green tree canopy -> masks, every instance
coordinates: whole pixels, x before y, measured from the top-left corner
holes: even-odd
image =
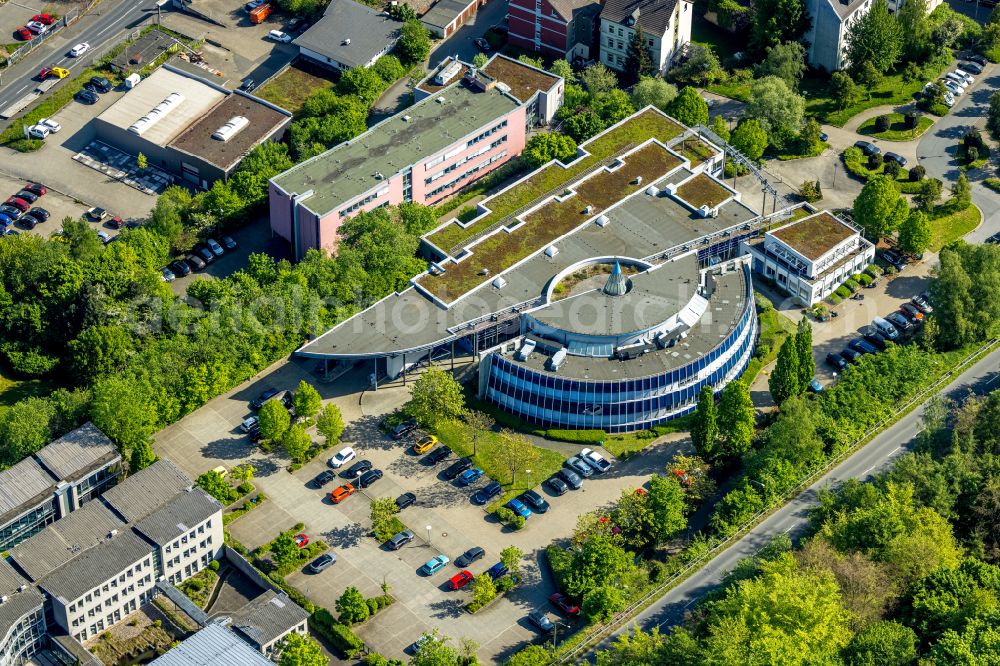
[[[708,108],[707,103],[699,94],[696,88],[688,86],[682,89],[669,106],[666,112],[683,124],[689,126],[708,123]]]
[[[530,165],[541,166],[554,159],[567,163],[576,157],[577,149],[576,142],[569,136],[556,132],[535,134],[528,141],[522,154],[522,158],[527,160]]]
[[[876,240],[896,230],[909,214],[909,208],[906,201],[900,194],[899,187],[890,176],[876,175],[868,180],[861,192],[855,200],[853,210],[855,219],[869,239]]]
[[[424,425],[432,425],[440,419],[458,419],[465,413],[464,395],[461,387],[450,373],[432,365],[413,382],[410,391],[411,399],[404,407],[405,412]]]
[[[624,83],[629,86],[638,82],[641,77],[655,74],[655,64],[646,44],[645,35],[640,24],[636,24],[636,28],[627,48],[625,62],[623,68],[623,75]]]
[[[322,402],[322,400],[318,392],[311,384],[304,380],[301,380],[293,396],[293,403],[297,417],[311,418],[319,412]]]
[[[699,454],[707,458],[716,456],[719,433],[718,418],[712,385],[705,385],[700,391],[697,406],[694,413],[691,434],[692,441]]]
[[[301,424],[295,424],[285,431],[282,437],[282,445],[289,457],[295,462],[302,463],[306,461],[307,454],[312,444],[311,438],[304,428]]]
[[[790,90],[797,90],[800,82],[806,71],[806,54],[805,49],[801,43],[794,41],[767,47],[765,60],[757,66],[756,73],[758,77],[773,76],[782,79]]]
[[[362,622],[368,619],[370,612],[366,599],[357,588],[349,585],[335,602],[335,608],[339,614],[339,618],[341,622],[349,625]]]
[[[901,225],[899,229],[898,245],[901,250],[909,254],[920,255],[929,248],[932,240],[932,229],[926,214],[921,211],[917,210],[911,212]]]
[[[850,75],[844,71],[836,71],[831,75],[830,86],[830,95],[840,109],[844,109],[860,102],[864,97],[864,90],[856,84]]]
[[[316,420],[317,430],[324,436],[327,447],[339,441],[345,427],[345,425],[339,406],[331,402],[323,406],[318,415]]]
[[[800,129],[804,120],[805,104],[804,98],[793,91],[784,80],[775,76],[766,76],[757,80],[751,85],[750,98],[745,110],[746,117],[758,120],[767,133],[769,143],[777,148],[782,148]]]
[[[602,63],[597,63],[585,69],[581,74],[579,78],[581,83],[590,95],[597,96],[608,93],[618,88],[619,83],[616,74]]]
[[[278,664],[282,666],[326,666],[328,661],[319,644],[313,638],[293,632],[283,639]]]
[[[631,97],[633,106],[638,110],[651,105],[663,111],[667,109],[669,105],[677,95],[677,90],[675,86],[658,77],[643,76],[633,88]]]
[[[768,144],[768,137],[766,132],[759,121],[755,118],[743,119],[732,132],[730,139],[730,144],[750,160],[758,162]]]
[[[772,397],[777,405],[782,405],[787,399],[800,393],[802,389],[799,383],[799,355],[795,337],[790,335],[785,340],[779,350],[775,366],[769,378],[768,385]]]
[[[755,432],[756,418],[756,412],[751,398],[748,384],[742,380],[734,380],[729,383],[722,392],[718,409],[718,421],[719,431],[724,443],[725,456],[737,458],[749,451]]]
[[[801,392],[806,390],[815,373],[815,365],[812,344],[812,327],[807,317],[803,316],[798,323],[795,335],[795,343],[798,360],[798,384]]]
[[[610,585],[603,585],[589,590],[584,595],[580,606],[583,613],[591,622],[608,622],[619,612],[625,608],[626,602],[620,590]]]
[[[764,53],[766,48],[789,42],[797,41],[806,34],[812,24],[803,0],[759,0],[753,4],[750,44],[758,53]]]
[[[867,63],[883,74],[893,68],[902,55],[904,38],[901,24],[890,12],[885,0],[874,0],[871,8],[848,27],[846,59],[852,72],[856,77]]]
[[[624,575],[633,568],[631,555],[618,544],[618,540],[609,534],[598,532],[588,536],[578,550],[574,552],[572,569],[566,578],[566,590],[569,594],[582,597],[589,590],[604,585],[616,585]]]
[[[850,666],[907,666],[914,663],[917,657],[917,636],[910,628],[893,621],[882,621],[864,628],[854,636],[844,651],[845,662]]]
[[[400,31],[400,36],[396,46],[396,51],[403,63],[411,65],[420,63],[428,57],[431,45],[429,33],[420,21],[414,18],[406,21]]]
[[[652,535],[656,542],[661,542],[671,539],[686,527],[686,518],[687,506],[685,500],[685,493],[678,480],[672,475],[655,475],[650,478],[650,489],[646,503],[652,515],[653,527]]]
[[[289,428],[291,424],[291,418],[287,410],[279,399],[271,399],[264,403],[258,414],[260,432],[262,439],[273,441],[280,439]]]

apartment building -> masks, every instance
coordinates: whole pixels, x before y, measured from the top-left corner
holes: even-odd
[[[568,60],[588,60],[597,56],[596,37],[602,4],[594,0],[509,0],[509,41],[518,47],[539,52],[554,58],[564,58]]]
[[[691,39],[691,28],[693,13],[693,3],[683,0],[607,0],[600,14],[600,62],[615,70],[623,70],[627,57],[628,50],[637,29],[641,27],[649,54],[658,72],[663,73],[672,66],[676,58]]]

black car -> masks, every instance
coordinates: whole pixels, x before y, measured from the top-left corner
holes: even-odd
[[[15,196],[33,205],[37,201],[38,197],[36,194],[27,190],[19,190]]]
[[[860,360],[863,355],[851,348],[847,348],[842,351],[841,354],[843,357],[851,363],[856,363]]]
[[[550,634],[554,629],[554,625],[544,613],[536,611],[528,614],[528,617],[532,624],[536,627],[544,634]]]
[[[978,54],[972,54],[974,55],[969,55],[966,59],[972,62],[974,62],[984,67],[990,62],[983,56]]]
[[[32,217],[38,222],[43,222],[47,221],[50,217],[50,213],[45,209],[36,207],[29,211],[28,216]]]
[[[201,258],[196,255],[192,254],[185,258],[192,271],[199,271],[204,269],[207,265]]]
[[[546,482],[550,489],[555,495],[560,496],[569,491],[569,487],[563,479],[558,476],[554,476],[549,479]]]
[[[261,393],[260,395],[249,403],[250,408],[254,410],[260,410],[265,402],[277,396],[280,392],[280,390],[276,388],[269,388]]]
[[[901,167],[905,167],[907,163],[907,159],[899,154],[892,152],[886,152],[884,155],[884,161],[891,161],[897,163]]]
[[[373,468],[373,464],[368,460],[360,460],[342,472],[341,475],[344,478],[354,478],[360,473],[365,473]]]
[[[321,488],[336,478],[336,475],[331,470],[325,470],[316,476],[313,480],[313,486],[317,488]]]
[[[190,266],[185,262],[181,260],[175,260],[168,266],[174,274],[181,277],[189,275],[191,272]]]
[[[497,482],[493,481],[472,495],[472,501],[477,504],[484,505],[494,498],[498,496],[502,493],[502,486]]]
[[[28,183],[23,189],[39,196],[42,196],[47,193],[47,188],[40,184],[36,183]]]
[[[583,480],[576,472],[568,468],[565,467],[559,471],[558,474],[566,483],[569,487],[575,490],[580,488],[582,486]]]
[[[474,44],[481,52],[487,53],[490,51],[490,47],[489,42],[485,39],[480,37],[474,40]]]
[[[91,90],[83,89],[74,94],[77,101],[90,105],[95,104],[99,101],[99,96]]]
[[[879,350],[864,339],[858,338],[849,341],[849,347],[863,354],[876,354]]]
[[[837,370],[842,370],[848,366],[848,361],[838,354],[832,353],[828,353],[826,357],[826,363]]]
[[[239,88],[241,90],[245,92],[250,92],[254,90],[257,86],[256,82],[253,78],[247,77],[249,78],[244,79]]]
[[[361,488],[367,488],[383,477],[383,472],[379,469],[372,469],[362,474],[357,482]]]
[[[855,142],[854,146],[860,149],[864,154],[864,155],[869,156],[881,153],[881,149],[872,143],[867,141],[860,140]]]
[[[38,219],[30,215],[26,215],[18,222],[22,227],[29,230],[33,229],[39,222]]]
[[[901,332],[905,334],[911,331],[914,325],[905,317],[900,312],[894,312],[886,315],[885,319],[898,328]]]
[[[870,344],[880,351],[884,351],[886,348],[886,338],[873,329],[866,331],[863,335],[864,339]]]
[[[193,251],[197,255],[207,264],[214,262],[216,256],[208,246],[202,244],[196,245]]]
[[[485,556],[485,551],[482,547],[476,546],[469,549],[455,560],[455,565],[461,568],[464,568]]]
[[[429,464],[433,465],[442,461],[452,454],[452,450],[447,446],[441,446],[431,451],[424,459]]]
[[[532,509],[535,513],[545,513],[549,507],[548,503],[540,494],[533,490],[526,490],[521,496],[521,500]]]
[[[906,264],[906,260],[898,253],[892,250],[884,250],[879,252],[878,256],[887,263],[891,265],[898,270],[902,270]]]
[[[102,93],[109,93],[113,88],[112,83],[106,78],[99,76],[93,76],[85,86],[86,87],[91,90]]]
[[[414,493],[410,492],[406,492],[395,499],[395,503],[398,509],[402,510],[412,505],[416,502],[416,497]]]
[[[442,472],[444,478],[450,481],[456,478],[460,474],[465,471],[472,468],[473,464],[471,458],[462,458],[453,463]]]
[[[247,434],[249,439],[252,443],[256,443],[260,441],[262,437],[259,426],[259,424],[256,424],[249,429]]]
[[[390,432],[392,439],[397,441],[402,439],[417,428],[417,422],[411,419],[403,422],[395,426]]]

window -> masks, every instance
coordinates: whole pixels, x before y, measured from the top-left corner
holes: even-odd
[[[612,34],[614,33],[614,26],[612,25],[608,25],[608,32]]]
[[[624,47],[622,40],[618,40],[617,43],[617,48],[619,49],[623,49]]]

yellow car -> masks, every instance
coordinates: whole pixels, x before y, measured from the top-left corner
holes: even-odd
[[[51,74],[56,77],[60,79],[66,78],[70,74],[69,70],[63,68],[57,67],[52,67],[51,70]]]
[[[427,452],[438,443],[438,439],[432,435],[426,435],[418,440],[413,446],[413,453],[420,454]]]

